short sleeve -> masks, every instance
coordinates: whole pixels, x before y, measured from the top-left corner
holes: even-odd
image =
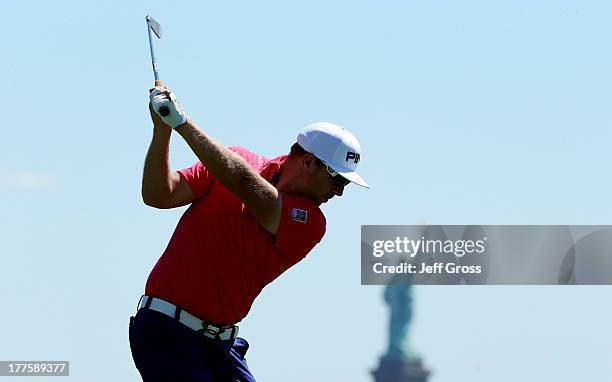
[[[318,207],[314,202],[307,198],[282,194],[282,208],[280,221],[276,237],[275,245],[281,252],[281,260],[284,266],[288,267],[302,260],[321,240],[325,234],[326,226],[325,217]]]
[[[200,161],[199,161],[191,166],[177,172],[186,180],[192,191],[198,199],[206,195],[212,186],[214,182],[214,178],[213,176]]]

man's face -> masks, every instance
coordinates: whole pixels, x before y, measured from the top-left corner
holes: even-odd
[[[344,186],[333,184],[330,181],[332,177],[324,164],[315,160],[314,166],[315,166],[308,181],[308,190],[310,195],[307,195],[318,204],[325,203],[335,196],[342,196],[344,188]]]
[[[282,174],[279,186],[280,191],[309,198],[319,205],[328,201],[335,196],[342,196],[346,183],[341,181],[346,179],[335,173],[331,168],[328,172],[327,166],[320,160],[310,153],[307,153],[303,155],[295,158],[290,161],[287,170],[291,175],[285,178],[284,183]],[[332,177],[331,171],[337,176]]]

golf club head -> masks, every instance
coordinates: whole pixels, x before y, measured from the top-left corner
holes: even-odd
[[[156,36],[161,39],[162,35],[162,31],[161,26],[155,19],[148,15],[146,17],[147,23],[148,21],[149,26]]]

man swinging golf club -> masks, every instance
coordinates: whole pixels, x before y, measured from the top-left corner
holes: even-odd
[[[289,153],[270,160],[239,147],[226,148],[197,126],[182,109],[174,93],[161,85],[151,90],[149,107],[153,124],[153,138],[146,157],[142,183],[142,197],[147,205],[165,209],[191,204],[181,218],[167,247],[150,274],[136,314],[130,321],[130,345],[136,366],[145,382],[160,381],[254,381],[244,358],[249,345],[244,339],[238,337],[238,323],[247,315],[254,300],[264,287],[289,268],[302,260],[324,236],[326,224],[319,205],[343,194],[344,187],[352,182],[365,187],[369,186],[355,171],[360,159],[360,146],[354,135],[342,127],[326,121],[309,125],[300,132]],[[169,145],[172,128],[182,136],[200,161],[178,172],[169,169]],[[162,117],[159,111],[163,106],[170,112]]]

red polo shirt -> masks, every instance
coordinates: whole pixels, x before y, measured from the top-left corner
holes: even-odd
[[[204,320],[222,324],[239,322],[246,316],[254,300],[264,287],[289,268],[304,258],[322,238],[325,232],[326,224],[324,216],[317,205],[309,199],[282,193],[282,209],[279,227],[276,235],[272,235],[261,226],[241,201],[210,174],[200,161],[192,166],[179,171],[188,183],[197,198],[182,216],[166,249],[149,275],[145,293],[171,302]],[[229,148],[241,156],[268,181],[275,184],[284,156],[270,160],[241,148]]]

